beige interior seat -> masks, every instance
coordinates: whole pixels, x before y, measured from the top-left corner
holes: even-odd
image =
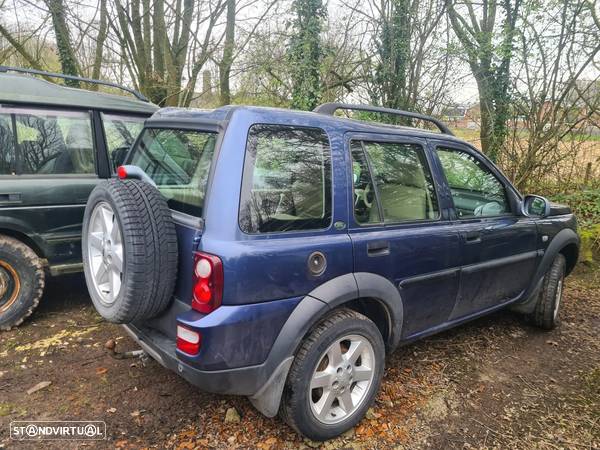
[[[386,222],[392,222],[414,220],[421,220],[431,218],[433,213],[431,199],[426,184],[426,180],[422,168],[414,166],[404,166],[399,168],[394,175],[394,179],[384,183],[378,183],[378,188],[380,200],[384,211],[384,217]],[[370,221],[375,222],[379,221],[377,208],[371,208],[370,217]]]

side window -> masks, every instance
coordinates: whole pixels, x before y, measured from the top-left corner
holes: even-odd
[[[142,117],[106,114],[102,113],[102,120],[106,137],[107,148],[113,171],[121,164],[125,155],[143,128],[145,118]]]
[[[416,144],[369,142],[363,142],[364,147],[381,206],[384,222],[389,223],[408,221],[435,219],[439,217],[439,210],[432,178],[422,147]],[[358,223],[371,223],[380,221],[378,209],[369,191],[372,190],[372,182],[366,176],[359,184],[355,183],[355,212]],[[364,168],[365,163],[361,163],[359,158],[360,152],[353,146],[353,159]],[[367,208],[368,213],[361,210]]]
[[[253,125],[249,131],[244,168],[239,216],[240,229],[248,233],[261,233],[299,230],[322,229],[328,227],[331,221],[331,153],[328,138],[322,129],[273,125]]]
[[[382,221],[380,215],[374,187],[366,156],[363,150],[362,142],[358,141],[351,141],[351,147],[353,174],[354,212],[356,221],[361,224],[378,223]]]
[[[462,151],[440,147],[437,152],[452,194],[456,211],[460,218],[495,216],[511,213],[504,186],[482,162],[468,153]]]
[[[88,113],[70,112],[36,111],[29,110],[15,112],[17,142],[20,150],[20,162],[19,173],[24,174],[95,174],[95,158],[92,131],[91,118]]]
[[[0,175],[13,175],[16,173],[15,160],[15,145],[14,136],[12,130],[11,118],[10,114],[5,114],[0,112]]]

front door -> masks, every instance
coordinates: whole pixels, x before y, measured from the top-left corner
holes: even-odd
[[[454,308],[458,287],[460,259],[460,243],[458,234],[441,212],[445,208],[438,200],[426,142],[424,140],[394,136],[365,134],[350,136],[348,143],[352,157],[353,194],[351,200],[350,235],[353,243],[355,272],[366,272],[378,274],[390,280],[399,290],[404,310],[404,321],[402,328],[402,337],[406,339],[427,331],[446,322]]]
[[[90,192],[98,182],[96,155],[91,111],[70,111],[36,108],[0,107],[0,141],[2,145],[2,159],[0,163],[0,214],[15,227],[38,240],[51,264],[80,262],[80,242],[81,226],[85,205]]]
[[[536,266],[537,252],[537,232],[534,220],[523,216],[516,210],[518,202],[516,194],[495,168],[475,151],[457,144],[438,144],[436,151],[454,203],[455,225],[461,236],[462,269],[458,300],[450,319],[457,319],[481,312],[518,298],[528,286]]]

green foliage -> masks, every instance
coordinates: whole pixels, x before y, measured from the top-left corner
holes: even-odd
[[[600,225],[600,189],[596,190],[581,190],[566,194],[557,194],[551,197],[552,200],[557,202],[566,204],[570,206],[576,215],[579,223],[582,228],[589,228],[595,225]]]
[[[579,232],[581,240],[580,261],[589,264],[600,261],[600,189],[596,190],[582,190],[567,194],[559,194],[552,197],[552,200],[569,205],[577,216],[580,229]]]
[[[409,69],[410,57],[410,31],[410,0],[392,0],[390,17],[381,19],[381,28],[377,44],[377,51],[380,60],[373,76],[373,82],[379,86],[379,97],[373,101],[387,107],[399,109],[411,109],[407,92],[407,73]]]
[[[319,104],[321,96],[320,67],[322,59],[324,55],[321,43],[321,33],[327,12],[321,0],[295,0],[292,5],[296,15],[292,24],[293,34],[290,40],[289,51],[289,61],[291,65],[292,91],[292,108],[303,110],[312,110]]]

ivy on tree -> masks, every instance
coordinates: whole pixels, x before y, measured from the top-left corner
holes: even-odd
[[[312,110],[319,104],[321,95],[320,67],[324,52],[321,43],[321,33],[326,15],[326,9],[321,0],[294,0],[293,5],[295,16],[292,24],[293,32],[289,46],[289,61],[291,65],[292,93],[291,108],[303,110]]]

